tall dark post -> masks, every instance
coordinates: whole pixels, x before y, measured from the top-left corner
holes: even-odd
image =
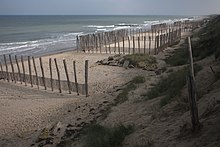
[[[17,66],[19,76],[21,84],[22,84],[22,81],[20,68],[17,57],[15,54],[15,59]]]
[[[9,83],[9,75],[7,63],[6,59],[6,55],[2,55],[4,56],[5,67],[6,69],[7,79]]]
[[[12,62],[11,55],[9,53],[9,58],[11,66],[12,72],[13,77],[12,80],[13,81],[16,83],[15,75],[14,71],[14,67]]]
[[[33,86],[32,74],[31,67],[30,56],[28,56],[28,61],[29,73],[31,86],[32,88]]]
[[[76,63],[77,62],[73,61],[73,65],[74,75],[75,83],[77,95],[79,95],[79,92],[77,78],[76,67]]]
[[[39,86],[38,75],[37,70],[34,57],[32,57],[33,63],[34,68],[36,77],[36,83],[39,90]]]
[[[62,93],[61,85],[60,78],[60,74],[57,62],[56,57],[54,60],[57,71],[58,82],[59,86],[59,92]]]
[[[46,85],[45,78],[43,65],[41,56],[39,59],[41,68],[42,76],[43,84],[45,88],[45,90],[47,90]]]
[[[64,58],[63,62],[66,75],[67,81],[69,92],[70,95],[71,93],[71,89],[70,82],[69,78],[68,71],[66,63],[66,60]]]
[[[26,78],[25,69],[24,63],[23,56],[21,56],[22,67],[23,71],[23,81],[25,82],[25,86],[27,86]]]
[[[85,63],[85,87],[86,97],[88,97],[89,96],[88,91],[88,60],[86,60]]]
[[[52,92],[53,90],[53,78],[52,65],[52,60],[53,59],[49,58],[49,64],[50,74],[51,88]]]

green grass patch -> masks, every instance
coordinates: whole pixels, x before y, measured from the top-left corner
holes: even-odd
[[[112,128],[108,128],[100,125],[94,124],[96,125],[89,126],[87,130],[87,135],[85,141],[84,147],[114,147],[121,146],[123,141],[125,137],[133,132],[133,126],[129,125],[130,126],[125,126],[121,124],[117,126]]]
[[[129,92],[136,89],[137,88],[136,84],[144,83],[145,82],[145,78],[141,76],[137,76],[133,78],[128,84],[128,85],[123,88],[121,93],[118,94],[120,95],[118,95],[116,100],[116,104],[125,102],[128,98],[128,96]]]
[[[133,78],[131,82],[131,83],[138,84],[144,83],[146,81],[144,77],[140,76],[137,76]]]
[[[170,65],[173,66],[177,66],[184,65],[188,63],[188,52],[187,48],[183,47],[178,49],[176,49],[173,54],[174,55],[172,55],[165,59],[165,62]]]
[[[128,55],[124,56],[124,59],[130,61],[130,63],[136,67],[137,67],[138,63],[140,62],[144,62],[150,64],[155,64],[157,63],[156,58],[147,54],[131,54],[133,55]]]
[[[161,108],[162,107],[169,103],[171,100],[177,96],[180,96],[182,88],[186,85],[186,77],[189,73],[189,69],[186,67],[182,69],[177,71],[173,72],[166,77],[161,78],[159,82],[149,91],[148,92],[146,97],[144,98],[147,99],[152,99],[156,97],[163,96],[165,96],[161,99],[160,104]],[[196,73],[203,68],[202,67],[196,64],[194,66],[195,73]]]
[[[216,58],[219,58],[220,56],[220,41],[219,43],[220,37],[220,16],[218,16],[214,18],[202,29],[201,30],[201,31],[196,35],[200,37],[199,41],[193,42],[192,41],[193,49],[193,56],[197,58],[197,60],[203,59],[206,57],[214,54]]]

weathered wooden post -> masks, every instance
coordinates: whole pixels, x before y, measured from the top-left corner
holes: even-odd
[[[115,45],[114,52],[116,55],[116,42],[117,44],[116,35],[114,39],[115,39]]]
[[[17,55],[15,55],[15,59],[17,67],[20,80],[20,81],[22,85],[22,81],[20,68],[17,57]]]
[[[68,71],[66,63],[66,60],[64,58],[63,62],[66,75],[67,81],[69,92],[70,95],[71,93],[71,89],[70,82],[69,78]]]
[[[131,50],[130,45],[130,37],[128,37],[128,43],[129,53],[130,55],[130,48]]]
[[[1,62],[0,63],[1,73],[0,80],[3,79],[5,80],[3,73],[3,68]]]
[[[11,66],[12,71],[12,75],[13,77],[14,78],[10,79],[16,83],[15,75],[14,71],[14,67],[12,62],[11,55],[9,53],[9,58]]]
[[[5,64],[6,72],[8,83],[9,81],[9,75],[7,63],[6,59],[6,55],[2,55],[4,56],[4,60]]]
[[[119,55],[121,53],[120,50],[120,41],[118,36],[117,38],[118,45],[118,49]]]
[[[144,36],[144,55],[146,52],[146,36]]]
[[[124,37],[122,38],[123,40],[123,54],[125,54],[125,46],[124,41]]]
[[[24,63],[23,56],[21,56],[21,60],[23,72],[23,81],[25,82],[25,86],[27,86],[26,78],[25,69]]]
[[[45,89],[46,90],[47,90],[45,78],[43,66],[42,59],[41,57],[39,58],[40,64],[42,75],[43,84]]]
[[[200,124],[198,116],[197,98],[196,89],[195,79],[194,74],[193,59],[192,54],[191,41],[189,36],[188,39],[189,48],[190,68],[190,76],[188,76],[188,91],[189,97],[190,109],[191,115],[192,127],[193,131],[194,131],[199,128]]]
[[[79,36],[77,34],[77,43],[76,41],[77,47],[77,53],[79,50]]]
[[[135,39],[133,35],[133,54],[135,54]]]
[[[138,52],[140,55],[140,37],[138,37]]]
[[[88,60],[86,60],[85,63],[85,87],[86,97],[88,97],[89,96],[88,91]]]
[[[53,59],[49,58],[49,64],[50,74],[51,88],[52,92],[53,90],[53,77],[52,64],[52,60]]]
[[[35,70],[36,82],[38,88],[39,90],[39,86],[38,75],[37,70],[35,62],[35,58],[33,57],[32,57],[34,69]]]
[[[149,56],[151,53],[151,36],[149,36]]]
[[[32,88],[33,86],[32,74],[31,67],[30,56],[28,56],[28,64],[29,70],[30,82]]]
[[[73,61],[73,66],[74,74],[75,84],[77,95],[79,95],[78,83],[77,79],[76,66],[76,61]]]
[[[57,72],[58,82],[59,88],[59,92],[62,93],[61,85],[60,78],[60,74],[57,62],[56,57],[54,60]]]

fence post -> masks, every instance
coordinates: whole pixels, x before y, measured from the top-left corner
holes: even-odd
[[[133,54],[135,54],[135,39],[133,35]]]
[[[149,36],[149,56],[151,52],[151,36]]]
[[[14,67],[12,62],[11,55],[9,53],[9,58],[11,66],[12,72],[12,73],[13,78],[10,79],[16,83],[15,75],[14,71]]]
[[[74,75],[75,83],[77,95],[79,95],[78,83],[77,78],[76,67],[76,63],[77,62],[73,61],[73,65]]]
[[[146,36],[144,36],[144,55],[146,52]]]
[[[22,81],[20,68],[17,57],[17,55],[15,55],[15,59],[17,67],[20,80],[20,81],[22,85]]]
[[[86,97],[90,96],[88,94],[88,60],[86,60],[85,63],[85,87]]]
[[[28,56],[28,61],[29,73],[30,79],[31,87],[33,87],[32,74],[31,67],[30,56]]]
[[[122,38],[123,40],[123,54],[125,54],[125,50],[124,43],[124,37]]]
[[[36,77],[36,83],[39,90],[39,86],[38,75],[37,70],[34,57],[32,57],[33,63],[34,68]]]
[[[43,67],[42,58],[40,56],[39,61],[40,59],[40,63],[42,75],[43,84],[45,88],[46,91],[47,89],[45,79],[44,71]]]
[[[69,78],[68,71],[66,63],[66,60],[64,58],[63,62],[66,75],[67,81],[69,92],[70,95],[71,93],[71,88]]]
[[[138,35],[138,51],[140,55],[140,37]]]
[[[192,53],[191,42],[190,37],[188,37],[189,50],[190,66],[190,76],[188,76],[188,89],[189,99],[191,116],[192,126],[193,132],[194,130],[199,128],[200,124],[198,116],[198,115],[197,98],[195,82],[194,72],[193,61]]]
[[[25,86],[27,86],[26,77],[25,72],[25,68],[24,63],[23,56],[21,56],[22,67],[23,71],[23,81],[25,82]]]
[[[50,74],[51,88],[52,92],[53,90],[53,75],[52,72],[53,74],[52,69],[52,60],[53,59],[49,58],[49,64]]]
[[[62,93],[61,85],[60,78],[60,74],[57,62],[56,58],[54,58],[54,60],[57,72],[58,82],[59,88],[59,92]]]
[[[130,37],[128,37],[128,41],[129,51],[129,55],[130,53],[130,48],[131,50],[130,45]]]
[[[9,75],[7,63],[6,59],[6,55],[2,55],[4,56],[5,67],[6,67],[7,80],[9,83]]]
[[[1,73],[0,80],[2,79],[6,80],[5,79],[3,75],[3,68],[1,62],[0,63]]]

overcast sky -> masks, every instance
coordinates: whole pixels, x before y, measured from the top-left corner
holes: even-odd
[[[120,14],[135,15],[139,14],[144,15],[197,15],[216,14],[220,14],[220,0],[0,0],[0,15],[8,15],[12,14],[21,15],[79,15],[77,14],[84,15],[114,15]]]

